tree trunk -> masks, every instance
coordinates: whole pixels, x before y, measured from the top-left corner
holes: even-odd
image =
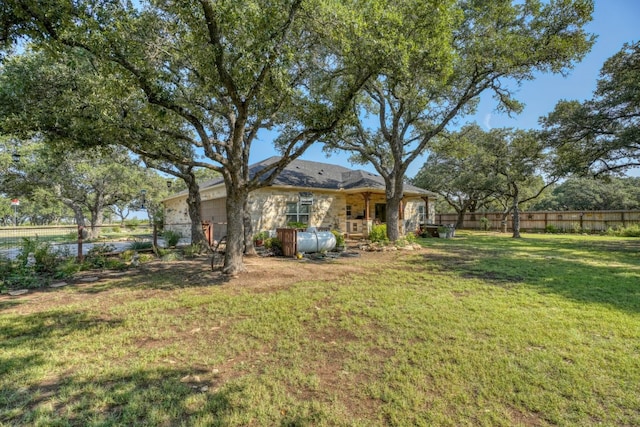
[[[519,193],[517,188],[515,189],[513,200],[512,210],[513,220],[513,231],[512,238],[521,238],[520,231],[520,225],[519,206],[518,208],[519,202]]]
[[[455,227],[456,229],[460,229],[463,228],[464,224],[464,219],[466,212],[466,206],[464,206],[463,209],[462,209],[457,212],[457,218]]]
[[[89,238],[95,239],[99,237],[100,232],[100,228],[102,224],[102,213],[104,206],[103,197],[99,192],[95,196],[96,198],[93,204],[89,205],[90,223],[90,227]]]
[[[400,238],[399,225],[399,211],[403,195],[403,184],[402,177],[396,177],[389,180],[385,179],[386,193],[386,214],[387,236],[391,242],[395,242]]]
[[[187,201],[189,217],[191,221],[191,244],[205,243],[206,241],[202,228],[201,207],[201,199],[198,185],[196,181],[195,176],[192,174],[184,177],[186,183],[188,188],[188,194]]]
[[[240,185],[233,186],[225,180],[227,192],[226,202],[227,216],[227,243],[225,255],[225,261],[222,273],[230,275],[234,275],[245,271],[243,262],[244,244],[244,209],[246,205],[248,196],[248,191]]]
[[[246,198],[243,210],[244,239],[244,243],[245,249],[244,254],[247,256],[258,256],[254,245],[253,236],[253,229],[251,219],[251,215],[249,211],[248,204],[248,197]]]

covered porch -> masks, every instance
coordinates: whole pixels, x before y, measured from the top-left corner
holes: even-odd
[[[367,238],[374,225],[382,224],[386,224],[387,220],[387,208],[385,195],[383,192],[369,191],[351,193],[346,195],[345,207],[346,213],[346,237],[350,239],[362,239]],[[429,198],[426,196],[421,196],[405,195],[400,203],[399,212],[399,230],[401,235],[418,228],[420,223],[426,222],[429,217],[430,207]],[[412,220],[405,220],[407,214]]]

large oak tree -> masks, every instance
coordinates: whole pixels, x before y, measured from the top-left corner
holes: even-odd
[[[138,3],[101,0],[56,1],[8,0],[0,10],[3,41],[10,42],[24,36],[32,43],[56,52],[87,55],[106,82],[118,77],[110,92],[128,114],[138,113],[148,121],[146,131],[165,134],[167,118],[172,123],[170,139],[184,141],[192,151],[188,157],[154,144],[142,148],[151,153],[161,153],[165,160],[177,164],[215,169],[223,176],[226,188],[228,242],[224,271],[232,274],[243,270],[242,257],[244,242],[244,209],[249,192],[269,183],[288,163],[337,125],[360,88],[394,52],[392,45],[384,42],[374,23],[391,2],[342,2],[333,0],[223,1],[198,0],[184,1],[142,1]],[[277,132],[282,159],[251,177],[248,166],[252,147],[261,131],[268,129]]]
[[[353,160],[362,163],[369,162],[385,178],[386,190],[388,237],[393,241],[399,237],[398,221],[406,172],[411,163],[427,149],[432,141],[459,118],[473,111],[480,95],[487,93],[495,97],[498,109],[511,113],[521,111],[522,106],[514,97],[513,90],[524,81],[533,79],[537,72],[565,73],[588,52],[594,39],[583,30],[584,25],[590,21],[593,5],[591,0],[553,0],[545,3],[538,0],[514,1],[487,1],[471,0],[455,2],[458,17],[439,29],[441,39],[449,41],[452,52],[452,66],[440,66],[420,49],[408,50],[395,61],[386,67],[377,79],[367,82],[363,95],[353,110],[352,121],[340,135],[331,141],[333,147],[354,152]],[[416,23],[406,29],[407,34],[403,36],[414,40],[424,34],[420,26],[421,18],[418,11]]]

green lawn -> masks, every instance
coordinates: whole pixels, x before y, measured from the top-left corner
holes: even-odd
[[[295,282],[296,269],[312,265],[273,259],[288,281],[266,286],[240,286],[233,281],[220,285],[202,284],[184,272],[172,269],[85,286],[70,286],[25,299],[0,299],[0,424],[57,425],[364,425],[505,425],[640,425],[640,239],[580,236],[528,235],[518,240],[495,234],[459,233],[455,239],[421,239],[426,250],[339,260],[335,265],[324,266],[316,281]],[[205,268],[197,276],[208,282]]]

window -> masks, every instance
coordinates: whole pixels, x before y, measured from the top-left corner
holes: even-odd
[[[286,205],[286,223],[294,222],[303,223],[308,225],[309,223],[310,205],[302,205],[297,202],[291,202]]]
[[[352,213],[352,206],[350,205],[346,205],[346,215],[347,219],[351,219]]]
[[[418,218],[418,222],[421,224],[426,224],[426,206],[421,204],[419,204],[417,210]]]

